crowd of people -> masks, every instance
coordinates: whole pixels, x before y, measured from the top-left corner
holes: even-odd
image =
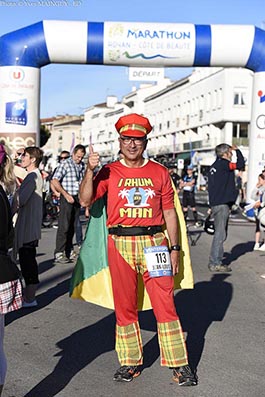
[[[116,124],[120,148],[118,159],[101,167],[99,155],[90,144],[86,166],[84,160],[87,148],[79,143],[71,153],[66,150],[61,152],[58,164],[49,179],[49,189],[59,201],[59,214],[54,256],[54,265],[71,263],[79,253],[74,251],[73,237],[76,232],[78,247],[82,244],[83,237],[80,222],[80,207],[85,208],[88,217],[91,206],[103,198],[106,202],[107,253],[116,317],[116,350],[120,366],[112,377],[114,381],[129,382],[140,375],[143,362],[143,347],[138,319],[137,290],[138,273],[142,275],[144,286],[149,296],[157,323],[158,339],[162,366],[172,369],[174,380],[181,386],[195,386],[198,382],[196,371],[189,366],[188,354],[181,324],[174,304],[174,281],[179,272],[181,247],[180,242],[179,218],[183,215],[187,222],[189,208],[192,212],[195,226],[198,222],[195,196],[196,178],[191,164],[186,167],[182,176],[160,164],[144,157],[152,126],[146,117],[136,114],[130,114],[119,118]],[[36,251],[40,240],[43,217],[43,184],[44,176],[40,169],[43,158],[43,151],[35,146],[18,149],[12,156],[7,146],[0,144],[0,215],[4,221],[0,228],[0,261],[8,257],[19,264],[21,274],[18,278],[0,277],[0,396],[4,385],[6,370],[6,359],[3,346],[5,313],[22,308],[28,309],[37,306],[36,292],[39,281]],[[238,198],[238,183],[234,171],[242,172],[245,165],[243,155],[237,147],[223,143],[215,147],[216,160],[210,168],[208,176],[208,190],[210,211],[214,221],[214,230],[208,266],[210,272],[230,272],[231,268],[223,263],[224,243],[227,237],[229,215]],[[265,205],[265,170],[258,175],[257,184],[252,194],[256,225],[254,250],[265,251],[263,232],[265,225],[261,224],[260,215]],[[175,206],[179,191],[182,195],[182,211]],[[237,154],[236,161],[232,161],[233,153]]]
[[[1,267],[0,276],[0,395],[1,395],[5,379],[7,366],[4,350],[4,319],[6,313],[23,308],[29,309],[38,306],[36,295],[37,287],[39,283],[38,266],[36,258],[38,244],[41,237],[41,232],[43,217],[44,180],[48,174],[40,170],[43,157],[43,152],[39,147],[33,146],[18,149],[13,155],[7,146],[0,144],[0,215],[2,220],[0,230],[0,263]],[[69,258],[73,254],[72,250],[73,244],[73,236],[75,232],[75,226],[80,227],[78,220],[80,207],[77,196],[84,169],[84,164],[79,165],[85,154],[85,149],[81,144],[73,149],[73,154],[64,160],[65,164],[59,164],[52,178],[55,183],[50,183],[51,187],[60,199],[60,214],[57,240],[55,251],[55,263],[57,258],[58,245],[68,253],[68,262],[72,261]],[[64,191],[63,181],[67,173],[69,186],[75,187],[75,191]],[[7,264],[11,265],[10,269],[14,268],[13,275],[6,271]],[[80,245],[82,242],[82,232],[79,232]],[[15,266],[18,261],[19,267]]]

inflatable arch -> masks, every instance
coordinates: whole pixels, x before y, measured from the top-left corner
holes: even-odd
[[[106,65],[179,67],[204,66],[241,67],[248,68],[254,72],[251,127],[249,141],[248,191],[253,190],[257,177],[265,162],[265,31],[250,25],[204,25],[161,23],[106,22],[60,21],[46,20],[4,35],[0,39],[0,138],[6,141],[8,145],[14,148],[24,145],[38,144],[39,114],[40,68],[51,63],[102,64]]]

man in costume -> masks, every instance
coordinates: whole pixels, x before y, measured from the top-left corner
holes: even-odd
[[[143,348],[138,320],[137,301],[137,294],[138,272],[142,275],[144,284],[149,296],[157,322],[159,343],[161,356],[161,365],[173,369],[173,379],[181,386],[197,385],[197,379],[188,364],[187,352],[181,325],[174,304],[174,275],[178,273],[180,249],[178,234],[178,222],[174,202],[174,191],[167,167],[142,157],[147,145],[147,135],[153,130],[148,119],[137,114],[130,114],[119,119],[115,125],[119,135],[120,149],[123,155],[121,160],[105,165],[93,179],[93,172],[99,165],[99,154],[94,152],[91,144],[87,168],[84,178],[80,186],[80,204],[85,207],[90,207],[92,203],[107,194],[108,259],[116,317],[116,350],[121,367],[115,372],[113,380],[118,381],[129,381],[140,375],[140,368],[143,363]],[[164,233],[164,223],[166,226],[168,237]]]

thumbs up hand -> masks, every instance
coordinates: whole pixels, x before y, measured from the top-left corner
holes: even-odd
[[[93,170],[99,166],[100,160],[99,154],[96,152],[94,152],[93,146],[91,143],[89,146],[89,152],[88,165],[91,170]]]
[[[92,144],[90,144],[89,147],[89,155],[93,154],[94,153],[94,149]]]

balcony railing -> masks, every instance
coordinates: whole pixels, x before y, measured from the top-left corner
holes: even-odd
[[[249,138],[233,138],[232,141],[233,145],[240,146],[247,146],[248,148],[249,144]]]

